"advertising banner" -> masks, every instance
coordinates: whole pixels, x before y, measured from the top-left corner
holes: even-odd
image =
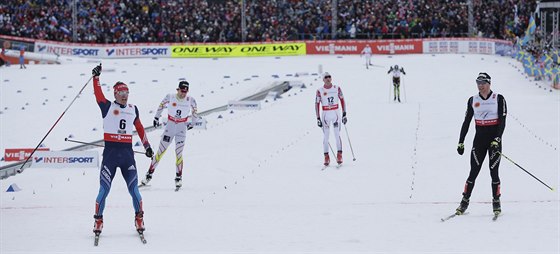
[[[250,109],[260,110],[261,109],[261,105],[260,101],[229,101],[228,104],[228,109],[239,109],[243,110]]]
[[[103,48],[98,46],[76,45],[68,44],[64,44],[41,42],[35,42],[35,52],[37,53],[59,55],[67,56],[88,57],[103,57]]]
[[[13,149],[5,149],[5,153],[4,155],[5,161],[25,161],[30,155],[33,151],[35,149],[31,148],[17,148]],[[49,148],[38,148],[36,152],[41,151],[49,151]]]
[[[452,38],[448,39],[428,39],[423,42],[423,53],[430,54],[443,53],[441,54],[458,53],[485,54],[491,54],[498,53],[496,48],[499,42],[501,43],[500,48],[501,52],[508,50],[507,43],[503,42],[496,40],[474,39],[467,38],[463,39],[459,38]]]
[[[98,152],[94,151],[41,151],[34,154],[31,167],[44,168],[65,168],[69,167],[74,168],[82,168],[99,167],[99,157]]]
[[[168,46],[140,46],[132,47],[128,46],[122,47],[106,47],[104,50],[107,58],[130,58],[153,57],[167,57],[171,56],[170,51]]]
[[[263,56],[281,56],[306,55],[306,48],[305,43],[275,43],[273,44],[218,44],[214,45],[210,44],[206,45],[193,45],[171,46],[171,56],[178,58],[193,58],[216,57],[240,57]]]
[[[107,45],[99,46],[95,44],[67,44],[61,43],[35,42],[35,52],[41,54],[45,54],[81,57],[104,58],[136,58],[159,57],[167,57],[171,56],[169,46],[149,45],[130,46],[120,45]]]
[[[193,121],[193,129],[207,129],[207,120],[203,118],[195,118]]]
[[[408,40],[400,40],[356,41],[314,41],[306,43],[307,50],[307,54],[360,54],[363,49],[366,45],[370,46],[373,54],[408,54],[423,53],[423,48],[422,40],[410,39]]]

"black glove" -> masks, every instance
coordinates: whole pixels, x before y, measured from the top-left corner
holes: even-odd
[[[342,123],[344,124],[348,123],[347,122],[346,112],[343,112],[342,117]]]
[[[496,150],[500,150],[499,149],[501,145],[501,139],[500,137],[496,137],[490,144],[490,147]]]
[[[192,123],[188,123],[187,126],[187,130],[189,130],[193,129],[194,125]]]
[[[323,127],[323,126],[322,122],[320,118],[317,118],[317,123],[318,127]]]
[[[463,155],[464,151],[464,145],[463,143],[459,143],[457,147],[457,151],[459,155]]]
[[[155,117],[153,121],[153,124],[154,128],[157,128],[161,126],[161,123],[159,122],[159,118]]]
[[[145,155],[150,158],[154,155],[153,151],[151,147],[148,147],[146,150]]]
[[[98,66],[97,66],[93,69],[92,70],[92,74],[95,78],[96,77],[100,76],[102,69],[102,67],[100,63]]]

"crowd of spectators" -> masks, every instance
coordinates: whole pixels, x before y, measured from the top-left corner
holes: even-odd
[[[95,43],[166,42],[238,42],[243,40],[241,25],[242,9],[240,0],[76,0],[76,42]],[[468,9],[466,0],[338,0],[335,39],[373,39],[396,38],[454,37],[468,36]],[[246,20],[245,41],[272,41],[333,39],[331,25],[333,17],[332,0],[246,0],[245,10]],[[73,0],[2,0],[0,4],[0,34],[56,41],[73,41]],[[536,6],[535,1],[513,0],[473,0],[475,34],[483,37],[505,39],[511,39],[522,35]]]

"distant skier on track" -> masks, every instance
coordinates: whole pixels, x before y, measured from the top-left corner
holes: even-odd
[[[365,61],[366,69],[369,69],[369,66],[372,66],[371,60],[372,54],[372,50],[368,43],[361,52],[360,55],[360,56],[364,56],[365,54]]]
[[[192,129],[194,120],[196,117],[197,107],[196,100],[192,97],[187,95],[189,88],[189,83],[186,81],[181,81],[178,86],[176,94],[170,94],[166,95],[159,105],[153,121],[154,127],[158,127],[161,125],[159,121],[163,110],[167,107],[168,115],[168,121],[161,139],[157,153],[152,159],[150,167],[145,178],[141,181],[142,185],[147,185],[152,178],[155,170],[164,153],[169,146],[173,139],[175,139],[176,167],[176,172],[175,185],[177,191],[182,185],[182,180],[183,158],[182,154],[185,143],[186,135],[186,131]]]
[[[138,178],[136,165],[132,148],[132,137],[133,129],[136,129],[146,151],[145,155],[149,157],[153,156],[153,152],[149,142],[145,134],[144,127],[140,121],[139,112],[136,106],[128,103],[129,90],[126,84],[122,82],[117,82],[113,87],[114,91],[115,101],[112,102],[106,99],[101,88],[99,79],[102,69],[101,64],[92,69],[94,93],[97,103],[101,110],[103,122],[105,147],[103,151],[103,158],[100,173],[100,189],[96,200],[93,231],[96,235],[96,245],[103,226],[103,213],[105,206],[105,201],[109,193],[113,179],[116,173],[116,168],[119,167],[127,185],[129,193],[132,197],[133,205],[135,212],[135,216],[134,220],[136,228],[142,239],[145,228],[143,218],[142,198],[138,189]]]
[[[467,133],[472,118],[474,117],[475,121],[476,131],[470,156],[470,172],[464,187],[463,196],[459,206],[456,210],[457,215],[464,214],[469,205],[469,200],[475,184],[475,181],[479,173],[487,152],[489,156],[489,165],[492,182],[491,186],[493,199],[492,201],[494,216],[501,214],[500,195],[500,180],[499,176],[500,154],[502,146],[501,139],[506,123],[507,108],[505,98],[500,94],[495,93],[490,89],[491,81],[491,77],[486,73],[479,73],[476,82],[479,93],[469,98],[465,118],[461,129],[457,151],[461,156],[464,152],[464,140]]]
[[[399,101],[397,102],[401,102],[400,95],[400,77],[401,73],[405,75],[407,75],[406,74],[403,68],[398,66],[398,65],[393,66],[395,67],[390,67],[388,74],[393,73],[392,81],[393,85],[394,95],[394,101],[397,100]]]
[[[340,136],[341,123],[346,124],[347,122],[345,100],[342,91],[340,87],[332,84],[332,76],[326,71],[323,76],[324,85],[317,90],[316,95],[316,101],[315,105],[317,120],[317,125],[323,129],[324,137],[323,141],[324,165],[327,166],[330,164],[329,149],[329,137],[331,124],[333,128],[336,141],[337,153],[337,157],[336,159],[338,164],[342,164],[343,160],[342,155],[342,142]],[[342,118],[340,117],[339,110],[339,104],[341,105],[342,111]]]

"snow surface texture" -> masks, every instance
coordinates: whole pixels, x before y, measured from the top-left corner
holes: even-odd
[[[543,83],[536,83],[519,72],[520,64],[513,59],[495,56],[465,55],[405,55],[373,57],[373,63],[384,66],[365,69],[359,56],[316,56],[269,58],[103,60],[104,69],[101,78],[107,98],[112,99],[111,85],[120,80],[129,84],[131,92],[129,102],[138,105],[144,126],[150,126],[158,104],[165,94],[174,92],[180,78],[186,78],[191,84],[190,94],[197,99],[200,111],[223,105],[229,100],[245,97],[277,81],[302,81],[308,88],[289,90],[281,99],[264,103],[261,111],[226,111],[207,115],[208,129],[189,131],[184,153],[183,189],[174,193],[174,143],[162,159],[149,188],[141,189],[144,203],[147,245],[142,245],[134,229],[132,202],[120,173],[115,177],[104,215],[105,223],[99,247],[93,247],[93,212],[99,184],[99,169],[54,169],[32,168],[0,182],[0,253],[232,253],[313,252],[346,253],[350,252],[395,253],[560,253],[559,194],[551,191],[504,158],[500,167],[503,215],[496,222],[492,222],[491,187],[487,158],[477,180],[468,214],[442,223],[439,219],[453,213],[458,204],[469,169],[469,155],[457,155],[456,145],[468,98],[477,93],[475,78],[481,70],[492,75],[492,89],[506,97],[509,113],[503,143],[505,154],[554,188],[559,187],[560,94]],[[35,147],[87,80],[95,63],[76,63],[60,65],[29,65],[27,70],[18,70],[17,65],[0,69],[1,108],[0,150],[7,148]],[[341,86],[347,101],[348,115],[347,128],[357,160],[353,162],[347,134],[342,130],[345,164],[339,169],[331,167],[322,172],[322,132],[316,125],[314,106],[315,91],[323,82],[318,76],[286,76],[300,72],[317,73],[319,65],[333,76],[333,82]],[[75,146],[63,140],[70,135],[85,142],[102,139],[102,121],[90,83],[45,141],[45,145],[54,151]],[[386,71],[394,63],[404,67],[407,75],[403,77],[401,104],[392,102],[390,78]],[[135,158],[142,179],[149,165],[149,159],[140,155]],[[152,146],[157,149],[162,129],[147,133]],[[475,125],[471,123],[465,150],[471,150]],[[14,182],[23,190],[17,192],[4,192]]]

